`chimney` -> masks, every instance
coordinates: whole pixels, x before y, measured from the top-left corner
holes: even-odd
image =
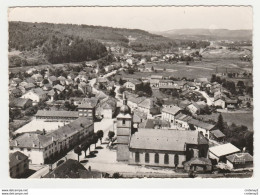
[[[242,153],[245,153],[246,149],[246,147],[244,147],[242,151]]]
[[[19,141],[15,140],[15,146],[18,146],[18,142]]]

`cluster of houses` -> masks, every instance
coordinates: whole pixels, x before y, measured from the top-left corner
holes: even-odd
[[[61,127],[56,130],[46,134],[32,133],[25,133],[21,135],[13,140],[11,140],[9,144],[11,153],[15,153],[20,152],[27,156],[30,163],[35,164],[46,164],[59,155],[70,150],[74,147],[80,143],[87,137],[94,133],[94,123],[86,117],[79,117],[65,126]]]
[[[184,168],[185,170],[208,171],[212,171],[214,161],[216,164],[221,163],[227,165],[231,169],[248,168],[252,168],[253,164],[253,158],[249,153],[242,151],[230,143],[221,144],[221,139],[224,140],[220,130],[214,128],[215,125],[206,123],[196,120],[189,116],[182,113],[182,109],[176,106],[163,109],[161,119],[155,119],[147,118],[146,114],[141,115],[139,110],[129,106],[128,101],[132,99],[125,94],[123,96],[123,105],[120,109],[120,112],[117,116],[117,160],[126,162],[129,164],[147,166],[154,166],[174,168]],[[209,142],[212,138],[212,136],[215,136],[215,146],[209,146]],[[173,123],[176,127],[172,126]],[[136,125],[139,121],[140,123]]]

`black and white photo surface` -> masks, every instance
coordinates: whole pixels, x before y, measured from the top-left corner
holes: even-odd
[[[253,88],[253,50],[252,43],[253,19],[252,6],[189,6],[157,6],[155,7],[10,7],[8,16],[9,104],[9,178],[37,179],[60,178],[82,179],[101,178],[253,178],[254,165]]]

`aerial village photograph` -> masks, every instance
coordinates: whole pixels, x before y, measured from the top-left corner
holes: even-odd
[[[158,7],[10,7],[8,11],[9,109],[9,178],[32,179],[79,178],[83,179],[102,178],[112,179],[137,178],[250,178],[254,176],[253,77],[252,44],[253,18],[252,7],[242,6],[178,6]]]

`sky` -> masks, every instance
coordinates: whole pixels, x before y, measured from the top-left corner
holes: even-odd
[[[199,28],[214,29],[229,29],[233,30],[244,29],[253,29],[253,11],[251,7],[205,7],[199,6],[197,7],[46,7],[42,8],[36,7],[23,7],[9,8],[9,21],[41,22],[56,23],[85,24],[90,25],[115,27],[122,28],[141,29],[149,31],[165,31],[175,29]]]

